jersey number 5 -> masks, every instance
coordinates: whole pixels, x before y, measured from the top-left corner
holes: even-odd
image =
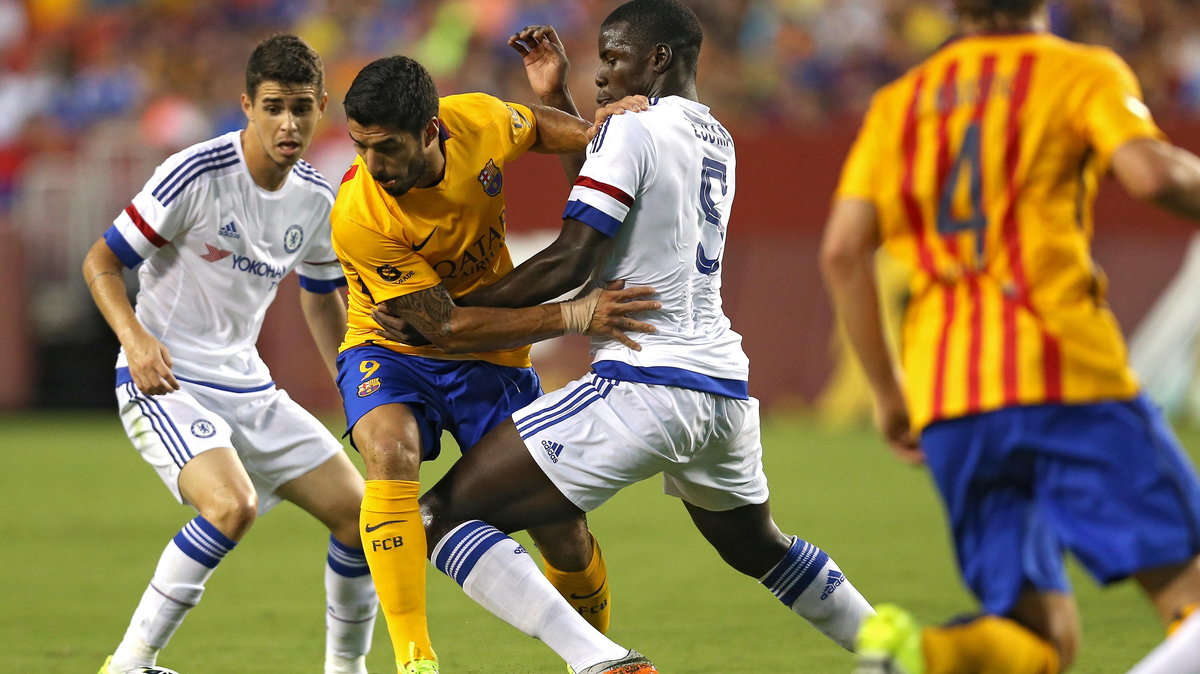
[[[696,265],[701,274],[710,275],[718,272],[725,236],[725,228],[722,223],[720,207],[727,193],[727,166],[722,162],[705,157],[702,164],[699,197],[705,221],[701,223],[700,239],[696,253]]]

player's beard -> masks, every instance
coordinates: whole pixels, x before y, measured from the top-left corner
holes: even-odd
[[[409,166],[409,170],[406,175],[395,177],[396,184],[383,188],[385,192],[394,197],[398,197],[405,194],[416,185],[419,180],[426,174],[429,164],[429,160],[423,155],[418,155]]]

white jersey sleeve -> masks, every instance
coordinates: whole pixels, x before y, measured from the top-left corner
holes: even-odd
[[[105,235],[106,243],[126,267],[133,268],[172,241],[198,219],[192,209],[196,202],[182,196],[201,182],[201,177],[208,173],[225,169],[239,163],[239,156],[229,136],[224,136],[199,147],[194,147],[174,155],[159,166],[143,188],[117,217]]]
[[[609,116],[588,146],[586,162],[572,188],[563,218],[572,218],[584,223],[610,237],[614,238],[644,186],[652,180],[656,165],[656,149],[649,132],[634,113]]]

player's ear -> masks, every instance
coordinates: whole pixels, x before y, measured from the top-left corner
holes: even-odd
[[[327,108],[328,100],[328,95],[326,91],[322,96],[319,102],[318,107],[318,111],[322,116]]]
[[[664,43],[659,43],[655,45],[651,58],[651,68],[657,74],[661,74],[667,71],[671,66],[673,59],[673,52],[670,46]]]
[[[427,146],[434,142],[436,142],[440,134],[440,123],[437,117],[432,117],[423,131],[423,137],[424,145]]]
[[[242,93],[240,99],[242,109],[248,121],[253,120],[253,101],[246,93]]]

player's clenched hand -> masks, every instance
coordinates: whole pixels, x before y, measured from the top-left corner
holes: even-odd
[[[610,116],[622,114],[627,111],[639,112],[650,109],[648,97],[640,95],[633,95],[605,104],[596,111],[595,122],[587,131],[587,137],[589,141],[596,135],[603,124]]]
[[[509,37],[508,44],[522,56],[528,79],[535,93],[540,97],[556,94],[566,89],[569,64],[561,40],[552,26],[544,25],[533,25],[526,27]]]
[[[588,325],[583,334],[594,337],[613,339],[636,351],[641,351],[641,346],[628,336],[626,332],[654,333],[657,329],[653,325],[631,318],[629,314],[660,309],[662,305],[658,300],[641,299],[653,295],[657,292],[654,288],[641,286],[624,289],[624,281],[616,281],[608,284],[607,289],[595,288],[581,299],[586,302],[594,301],[594,306]]]
[[[924,456],[919,446],[917,438],[912,432],[906,403],[901,394],[887,396],[877,396],[875,413],[876,423],[892,451],[902,462],[915,466],[924,465]]]
[[[171,369],[173,365],[168,348],[152,336],[147,333],[140,336],[132,343],[124,346],[129,369],[134,383],[140,391],[148,395],[159,395],[180,389],[179,385]]]
[[[404,319],[397,315],[389,312],[387,305],[383,304],[377,304],[372,313],[372,317],[381,328],[374,331],[377,335],[396,342],[413,346],[425,346],[431,343]]]

